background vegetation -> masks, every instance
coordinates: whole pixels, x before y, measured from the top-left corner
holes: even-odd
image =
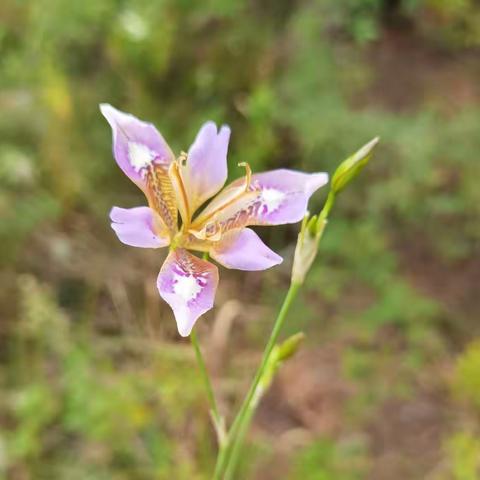
[[[0,14],[0,478],[16,480],[102,480],[209,479],[216,448],[190,346],[177,336],[170,310],[159,300],[154,281],[162,261],[161,253],[126,248],[115,239],[106,216],[112,205],[135,206],[143,203],[142,195],[122,174],[111,157],[110,129],[98,112],[98,103],[104,101],[156,123],[176,152],[187,148],[204,119],[228,123],[233,129],[229,160],[232,177],[239,161],[248,161],[256,171],[282,166],[330,173],[341,160],[375,135],[383,138],[374,160],[336,204],[316,266],[288,324],[287,331],[306,330],[309,338],[301,353],[285,366],[259,409],[239,478],[303,480],[474,480],[480,478],[480,330],[479,318],[480,159],[480,5],[474,0],[260,0],[142,0],[136,1],[2,0]],[[245,390],[287,281],[297,226],[261,231],[267,242],[288,259],[282,267],[260,274],[223,271],[216,309],[199,323],[199,332],[210,361],[223,412],[232,412]],[[313,201],[312,212],[321,206],[322,194]]]

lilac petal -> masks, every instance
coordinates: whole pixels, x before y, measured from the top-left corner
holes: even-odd
[[[325,173],[308,174],[292,170],[281,169],[252,175],[250,186],[244,190],[245,180],[239,179],[228,186],[216,197],[196,219],[190,231],[199,238],[202,238],[203,230],[214,222],[223,232],[251,225],[274,225],[298,222],[304,217],[310,196],[319,188],[327,183],[329,176]]]
[[[228,268],[251,271],[264,270],[281,263],[284,260],[277,254],[265,245],[256,233],[250,229],[246,228],[239,231],[232,231],[225,234],[221,241],[215,243],[209,252],[212,258],[224,266]]]
[[[230,134],[230,129],[226,126],[222,126],[218,132],[215,122],[207,122],[201,128],[194,142],[189,149],[187,162],[183,174],[185,185],[189,198],[189,208],[192,215],[198,207],[218,192],[223,186],[227,178],[227,153]]]
[[[147,197],[149,204],[158,214],[172,237],[176,234],[177,227],[177,210],[175,204],[175,195],[168,174],[168,168],[174,158],[169,147],[161,135],[152,124],[144,122],[129,114],[124,113],[107,104],[101,104],[100,109],[112,128],[113,138],[113,153],[118,164],[127,176],[142,189]]]
[[[110,213],[111,225],[121,242],[131,246],[145,248],[159,248],[169,245],[169,238],[158,233],[156,226],[156,215],[154,211],[148,207],[138,207],[127,209],[117,207],[113,207]]]
[[[309,199],[314,192],[328,182],[328,175],[325,173],[317,173],[311,174],[285,169],[280,169],[253,175],[252,178],[252,188],[260,192],[260,200],[261,204],[257,216],[258,220],[263,224],[275,225],[289,223],[295,223],[303,219],[306,213]]]
[[[148,168],[156,164],[168,166],[174,158],[173,154],[165,140],[153,124],[142,121],[132,115],[120,111],[108,104],[100,104],[100,110],[112,128],[113,142],[113,151],[115,159],[122,170],[131,180],[145,190],[146,180],[145,178]]]
[[[215,294],[218,283],[218,270],[216,266],[191,254],[182,248],[170,252],[161,269],[157,281],[157,285],[160,295],[170,306],[174,313],[179,334],[184,337],[189,335],[197,319],[213,307]]]

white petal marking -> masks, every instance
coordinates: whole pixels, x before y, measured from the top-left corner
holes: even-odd
[[[189,276],[175,275],[173,287],[174,293],[180,297],[186,303],[196,298],[201,291],[202,287],[194,276]]]
[[[263,203],[266,207],[269,213],[270,213],[277,209],[280,205],[285,197],[285,193],[279,190],[271,188],[266,188],[262,190],[261,198]]]
[[[152,164],[156,156],[156,154],[146,146],[142,144],[135,142],[128,142],[128,155],[130,163],[137,173],[138,172]]]

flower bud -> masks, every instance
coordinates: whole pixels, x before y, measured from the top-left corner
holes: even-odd
[[[301,344],[305,340],[305,335],[303,332],[299,332],[289,337],[284,341],[278,345],[277,357],[277,361],[282,362],[292,357],[298,350]]]
[[[355,153],[340,164],[333,176],[331,183],[331,187],[334,193],[338,193],[363,169],[370,159],[374,148],[379,143],[379,137],[376,137],[361,148]]]
[[[258,402],[263,393],[268,389],[271,384],[276,373],[283,363],[285,361],[292,357],[298,350],[301,344],[305,338],[305,334],[303,332],[299,332],[291,336],[281,343],[274,346],[270,355],[258,387],[255,401]]]
[[[301,229],[299,233],[295,250],[292,272],[292,283],[301,284],[304,282],[305,277],[311,266],[316,256],[318,248],[319,241],[323,232],[326,220],[322,220],[320,223],[316,215],[310,218],[308,212],[303,221]]]

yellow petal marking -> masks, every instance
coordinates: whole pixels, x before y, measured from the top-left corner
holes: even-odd
[[[182,218],[183,226],[183,231],[187,231],[190,224],[191,216],[188,195],[182,173],[185,167],[185,163],[187,159],[187,154],[183,151],[179,158],[175,161],[171,163],[168,173],[174,190],[178,209]]]
[[[146,195],[150,208],[157,212],[163,224],[158,227],[165,232],[166,229],[171,239],[177,231],[177,209],[175,199],[175,195],[172,184],[168,175],[168,165],[152,163],[150,166],[146,167],[145,179],[146,183]]]

